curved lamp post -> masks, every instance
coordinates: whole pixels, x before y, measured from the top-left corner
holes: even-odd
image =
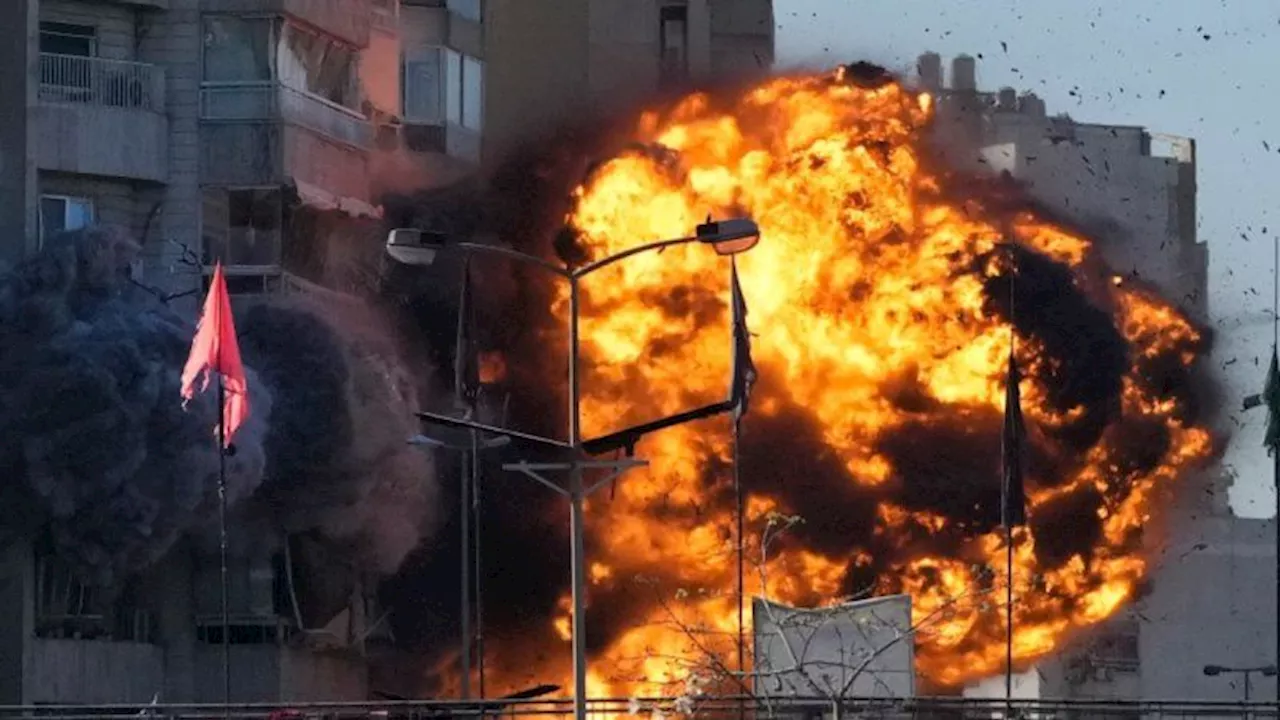
[[[568,281],[570,288],[568,434],[567,440],[559,440],[434,413],[417,413],[421,420],[446,427],[462,428],[571,451],[570,462],[537,464],[525,462],[504,465],[504,469],[521,473],[570,500],[573,674],[575,720],[586,720],[586,641],[584,627],[585,563],[583,514],[586,498],[630,468],[648,464],[630,457],[638,440],[648,433],[690,421],[731,411],[736,405],[732,392],[726,400],[621,430],[602,437],[583,440],[580,419],[579,336],[580,284],[584,277],[638,254],[686,244],[706,244],[725,257],[749,251],[757,245],[761,236],[757,224],[747,217],[700,223],[692,236],[650,242],[577,267],[568,267],[503,246],[464,242],[449,242],[445,235],[408,228],[391,229],[386,240],[387,255],[403,264],[425,266],[432,264],[440,252],[452,251],[496,255],[535,265]],[[589,460],[585,457],[619,449],[627,450],[627,458],[610,461]],[[547,478],[542,472],[568,471],[570,481],[567,488]],[[584,485],[584,473],[588,469],[606,470],[605,476],[590,486]]]

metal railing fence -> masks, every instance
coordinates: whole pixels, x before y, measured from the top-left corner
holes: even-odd
[[[44,102],[69,103],[140,110],[152,112],[164,112],[163,70],[151,64],[94,57],[44,53],[39,55],[39,99]]]
[[[1008,715],[1005,700],[961,698],[919,698],[907,700],[849,699],[837,702],[821,698],[793,698],[765,701],[758,698],[707,697],[692,699],[590,699],[589,714],[599,720],[673,720],[683,718],[770,720],[777,717],[789,720],[980,720],[1015,718],[1030,720],[1161,720],[1172,718],[1199,720],[1246,718],[1257,720],[1280,717],[1274,702],[1123,701],[1083,700],[1015,700]],[[212,720],[229,716],[241,720],[463,720],[569,717],[574,710],[569,699],[547,700],[425,701],[367,703],[326,703],[207,705],[122,705],[78,706],[74,705],[0,706],[0,720],[38,718],[42,720],[121,720],[125,718],[150,718],[154,720]]]

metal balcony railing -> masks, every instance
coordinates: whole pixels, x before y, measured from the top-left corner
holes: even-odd
[[[274,82],[254,83],[205,83],[201,89],[201,117],[206,120],[245,121],[282,120],[308,129],[347,144],[369,150],[373,144],[374,131],[367,119],[358,112],[311,94]]]
[[[151,64],[91,57],[48,53],[41,53],[39,59],[40,76],[39,99],[43,102],[83,104],[104,107],[114,107],[160,113],[164,112],[164,77],[162,69]]]

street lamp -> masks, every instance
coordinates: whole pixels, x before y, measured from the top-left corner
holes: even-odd
[[[1231,667],[1216,665],[1206,665],[1203,669],[1204,675],[1212,677],[1224,674],[1242,674],[1244,679],[1244,703],[1250,702],[1251,696],[1251,676],[1256,673],[1266,677],[1275,677],[1277,673],[1277,667],[1272,665],[1249,667]]]
[[[429,423],[504,436],[570,452],[572,460],[564,463],[515,463],[503,467],[520,473],[570,500],[572,630],[575,720],[586,720],[586,641],[584,627],[585,561],[583,513],[586,499],[627,470],[648,463],[630,457],[641,436],[677,424],[728,412],[737,405],[732,390],[725,400],[589,440],[582,438],[580,419],[579,335],[580,287],[583,277],[640,253],[693,243],[709,244],[719,255],[732,256],[756,247],[761,236],[757,224],[748,217],[714,221],[709,218],[691,236],[655,241],[576,267],[568,267],[503,246],[466,242],[448,243],[443,235],[407,228],[391,229],[386,242],[388,255],[405,264],[423,266],[432,264],[439,252],[448,250],[492,254],[535,265],[569,282],[568,441],[501,428],[478,422],[427,412],[418,413],[419,418]],[[626,449],[628,457],[605,461],[588,460],[584,457],[616,449]],[[584,484],[584,469],[605,470],[605,476],[589,486]],[[550,480],[544,473],[568,471],[568,488]]]

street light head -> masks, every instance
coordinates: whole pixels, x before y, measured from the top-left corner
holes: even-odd
[[[444,239],[441,233],[429,233],[415,228],[398,228],[390,231],[387,236],[386,245],[387,254],[397,262],[407,265],[424,267],[432,264]]]
[[[1202,669],[1205,676],[1217,676],[1227,670],[1224,667],[1215,665],[1207,665]]]
[[[1278,673],[1278,669],[1274,664],[1269,666],[1263,667],[1260,671],[1263,676],[1270,677],[1275,677]]]
[[[1244,411],[1250,410],[1263,404],[1263,399],[1261,394],[1254,394],[1245,397],[1243,400],[1242,409]]]
[[[756,223],[748,218],[735,218],[719,221],[708,221],[697,226],[695,235],[700,241],[712,245],[718,254],[728,256],[745,252],[755,247],[760,239],[760,232]]]

